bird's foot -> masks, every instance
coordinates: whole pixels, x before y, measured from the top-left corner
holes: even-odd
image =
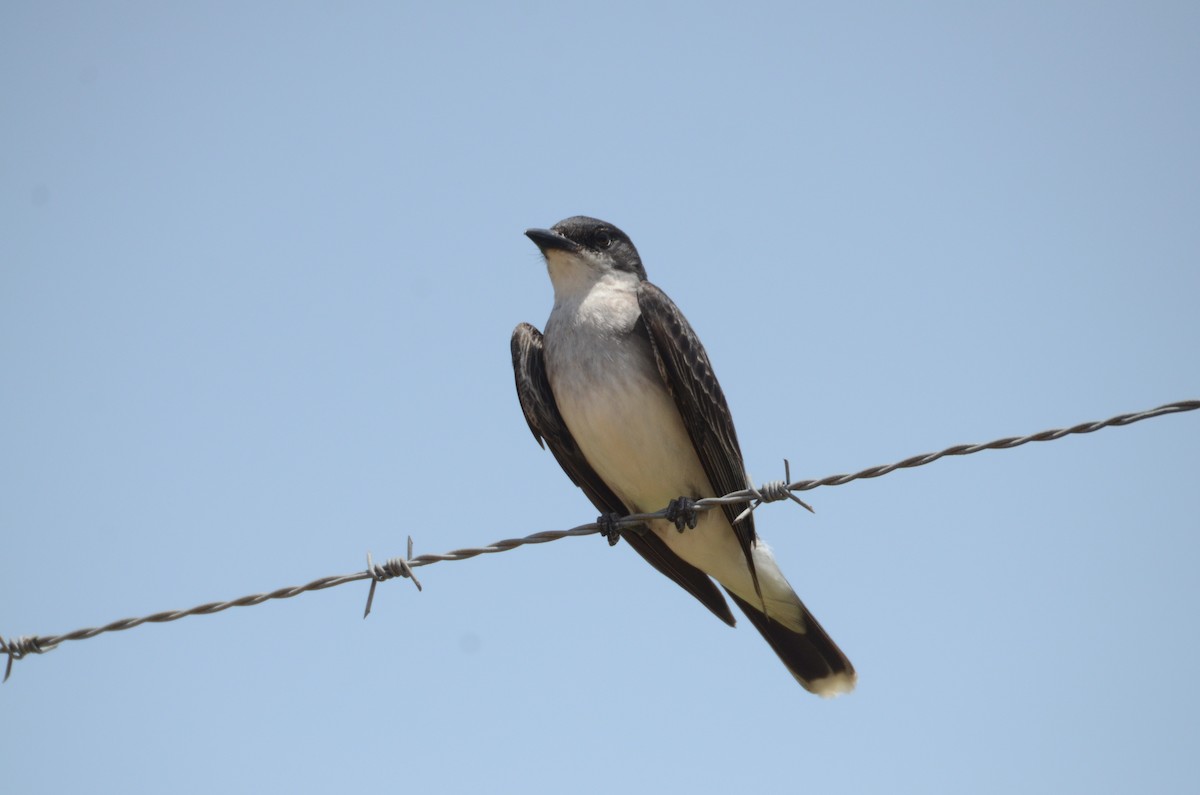
[[[666,519],[674,524],[677,530],[682,533],[686,529],[694,529],[697,525],[699,513],[696,508],[696,501],[685,496],[681,496],[669,503],[665,515]]]
[[[621,535],[621,529],[617,523],[622,518],[622,514],[614,513],[600,515],[597,519],[597,523],[601,526],[600,534],[607,539],[609,545],[614,546],[619,542]]]

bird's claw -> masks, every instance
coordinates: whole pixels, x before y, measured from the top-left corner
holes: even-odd
[[[666,519],[674,524],[677,531],[682,533],[685,529],[694,529],[697,525],[699,513],[696,509],[696,500],[682,496],[669,503],[665,515]]]
[[[601,525],[600,534],[607,539],[609,546],[614,546],[619,542],[621,535],[621,529],[617,523],[622,517],[619,513],[611,513],[600,515],[597,519],[597,524]]]

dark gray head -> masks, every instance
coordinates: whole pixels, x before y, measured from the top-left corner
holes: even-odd
[[[562,252],[572,255],[587,266],[601,270],[614,270],[636,275],[639,280],[646,280],[646,274],[638,253],[629,237],[614,225],[588,216],[574,216],[558,222],[550,229],[528,229],[525,234],[535,243],[550,262],[552,252]]]

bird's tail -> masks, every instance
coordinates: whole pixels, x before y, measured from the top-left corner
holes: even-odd
[[[803,604],[796,598],[799,607],[803,632],[793,629],[763,613],[761,607],[747,602],[726,588],[731,597],[780,658],[797,681],[807,690],[823,697],[830,697],[850,692],[856,684],[856,673],[852,664]]]

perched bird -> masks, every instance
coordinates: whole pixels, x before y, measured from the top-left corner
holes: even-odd
[[[548,228],[525,232],[543,253],[554,290],[554,304],[543,334],[525,322],[515,328],[511,344],[517,392],[525,418],[538,444],[547,445],[560,465],[600,511],[611,544],[622,536],[639,554],[731,626],[736,622],[714,579],[721,585],[805,689],[825,697],[851,691],[856,683],[855,669],[793,591],[766,544],[757,538],[752,514],[735,523],[745,504],[697,513],[693,501],[746,488],[750,486],[729,409],[706,352],[686,319],[666,294],[649,281],[638,253],[629,237],[614,225],[578,215]],[[669,505],[669,517],[618,533],[612,520],[631,513],[655,512]]]

